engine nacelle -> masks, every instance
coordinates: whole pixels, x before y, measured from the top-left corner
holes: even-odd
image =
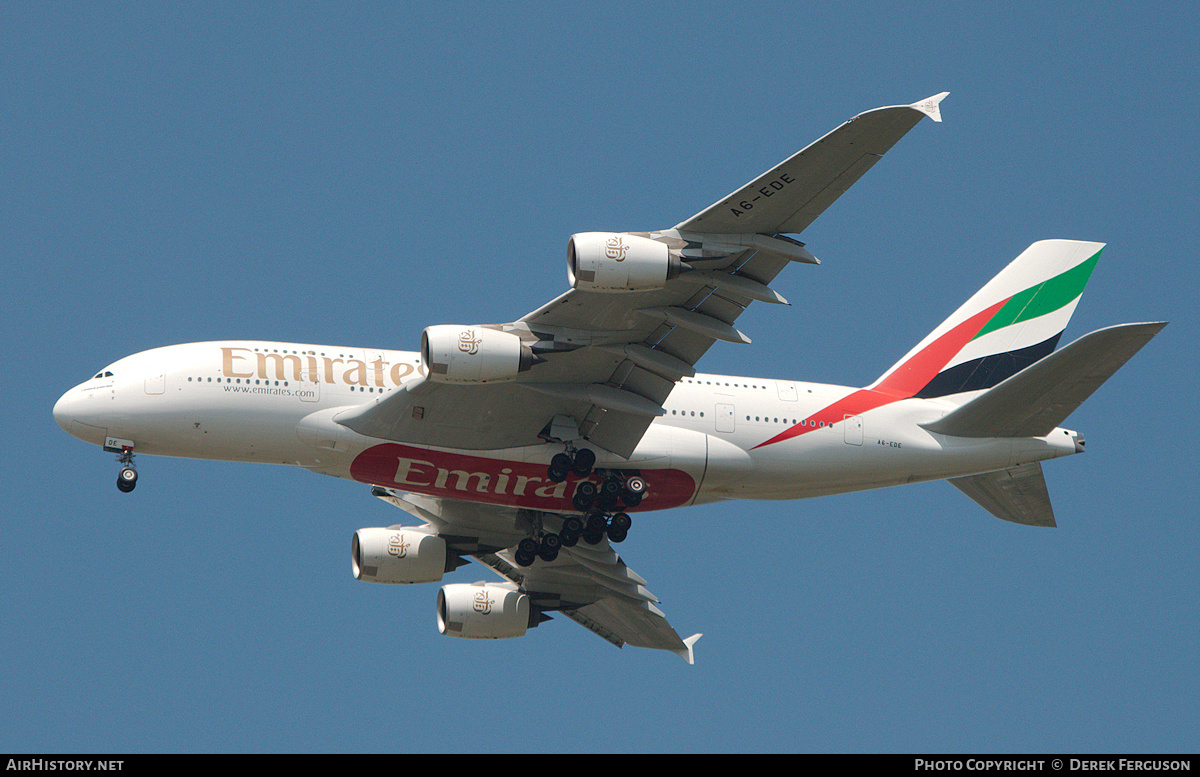
[[[436,582],[441,580],[446,570],[447,554],[446,542],[441,537],[410,529],[365,528],[355,532],[352,542],[352,568],[355,579],[376,583],[405,584]]]
[[[592,232],[575,234],[570,238],[568,246],[568,278],[572,287],[578,290],[601,292],[621,292],[662,289],[667,281],[680,273],[682,266],[678,255],[671,252],[667,245],[648,238],[634,235]]]
[[[440,325],[427,327],[422,333],[421,354],[430,380],[442,383],[483,383],[497,381],[509,381],[541,360],[521,340],[517,334],[476,326]]]
[[[470,639],[500,639],[524,636],[529,625],[531,612],[530,603],[527,596],[503,584],[476,583],[472,584],[448,584],[440,589],[437,602],[437,619],[439,632],[444,635]]]

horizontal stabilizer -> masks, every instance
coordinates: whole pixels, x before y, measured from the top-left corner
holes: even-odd
[[[994,516],[1004,520],[1025,525],[1054,527],[1056,524],[1041,466],[1036,462],[1005,470],[964,477],[950,479],[949,482]]]
[[[1039,437],[1047,435],[1161,330],[1167,322],[1118,325],[1093,332],[1036,362],[940,419],[923,425],[925,429],[940,434],[962,437]]]

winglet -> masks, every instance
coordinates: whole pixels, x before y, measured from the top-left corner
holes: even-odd
[[[681,656],[689,665],[694,665],[693,647],[696,641],[703,636],[702,633],[697,633],[683,640],[684,648],[673,652]]]
[[[942,122],[940,111],[939,104],[950,92],[943,92],[912,104],[908,106],[928,116],[936,122]]]

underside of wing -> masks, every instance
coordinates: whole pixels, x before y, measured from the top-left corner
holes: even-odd
[[[656,605],[659,600],[645,588],[645,581],[624,563],[606,538],[561,548],[552,560],[539,559],[527,566],[517,563],[515,547],[521,540],[545,531],[559,531],[562,527],[562,515],[438,498],[377,488],[374,494],[423,521],[431,532],[444,540],[451,554],[470,557],[492,569],[511,584],[512,590],[527,598],[531,627],[550,618],[545,614],[558,611],[619,647],[627,645],[674,652],[692,664],[692,647],[699,635],[682,640]]]
[[[646,582],[624,564],[605,538],[594,546],[582,543],[570,548],[563,548],[553,562],[538,561],[531,567],[520,567],[515,564],[511,550],[476,556],[478,560],[518,586],[541,611],[558,611],[620,648],[625,645],[674,652],[693,664],[691,645],[696,639],[683,640],[670,625],[656,604],[658,599],[644,587]]]

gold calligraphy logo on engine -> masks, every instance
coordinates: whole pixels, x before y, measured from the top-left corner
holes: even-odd
[[[476,338],[474,330],[463,330],[460,335],[458,344],[459,350],[469,355],[477,354],[481,339]]]
[[[624,261],[630,246],[625,245],[620,237],[612,237],[606,240],[605,247],[605,252],[606,258],[614,260],[618,262]]]
[[[486,590],[481,590],[474,595],[473,604],[474,611],[481,614],[490,614],[492,609],[493,601]]]
[[[389,537],[388,548],[389,555],[399,558],[406,558],[410,543],[406,542],[402,534],[398,533],[394,533]]]

